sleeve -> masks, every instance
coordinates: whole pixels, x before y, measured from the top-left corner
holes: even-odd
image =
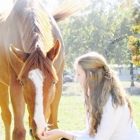
[[[103,113],[101,122],[98,128],[98,130],[94,137],[90,137],[87,135],[88,136],[83,135],[85,136],[80,135],[76,137],[78,138],[75,140],[109,140],[111,137],[120,119],[123,112],[123,107],[121,106],[116,107],[118,108],[114,108],[112,104],[112,98],[110,97],[108,101],[104,107],[103,109]]]

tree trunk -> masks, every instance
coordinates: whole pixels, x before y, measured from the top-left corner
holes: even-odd
[[[134,85],[134,81],[133,68],[133,63],[130,63],[130,69],[131,81],[131,86],[130,87],[136,86]]]

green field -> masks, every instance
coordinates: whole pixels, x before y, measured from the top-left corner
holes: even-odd
[[[60,101],[59,110],[58,124],[60,129],[69,130],[80,130],[84,129],[85,125],[85,117],[84,106],[84,102],[82,94],[82,91],[78,83],[65,83],[63,87],[63,91],[62,96]],[[138,128],[140,132],[140,96],[133,95],[132,97],[131,95],[131,99],[133,103],[134,109],[135,121],[138,127]],[[29,128],[28,127],[28,114],[26,110],[25,118],[24,119],[25,125],[27,132],[27,140],[31,139],[28,133]],[[0,120],[0,140],[4,140],[4,129],[3,124],[1,118]],[[129,84],[126,82],[124,82],[125,86]],[[13,127],[13,121],[12,123],[12,129]]]

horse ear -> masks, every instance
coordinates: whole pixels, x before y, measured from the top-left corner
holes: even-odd
[[[30,54],[23,51],[19,49],[18,49],[11,44],[10,45],[10,51],[19,59],[23,62],[25,62],[29,56]]]
[[[48,51],[46,56],[52,61],[54,61],[57,57],[59,53],[60,49],[60,41],[58,40],[56,40],[54,47],[49,50],[49,53]]]

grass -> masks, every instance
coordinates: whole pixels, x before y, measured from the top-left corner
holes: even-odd
[[[134,114],[134,119],[138,128],[139,132],[140,132],[140,96],[131,96],[131,100],[133,104]]]
[[[82,91],[78,83],[65,83],[63,86],[63,91],[59,106],[58,123],[60,129],[67,130],[81,130],[85,128],[85,117],[84,106],[84,102],[82,94]],[[140,96],[133,95],[130,97],[134,107],[134,113],[135,117],[134,119],[138,127],[139,133],[140,131]],[[28,113],[26,109],[26,111],[24,121],[27,132],[27,134],[26,139],[29,140],[30,138],[29,134],[28,133],[29,128],[28,127]],[[0,118],[0,140],[4,140],[4,129],[2,120]],[[129,86],[130,86],[130,82],[125,82],[121,83],[124,84],[124,87]],[[139,87],[140,83],[138,83],[135,85]],[[12,129],[13,127],[13,121],[12,123]],[[11,107],[10,108],[11,110]]]
[[[61,99],[60,105],[59,108],[59,113],[58,122],[59,128],[63,129],[64,130],[80,130],[84,129],[85,123],[85,116],[83,102],[83,98],[80,96],[63,96]]]

